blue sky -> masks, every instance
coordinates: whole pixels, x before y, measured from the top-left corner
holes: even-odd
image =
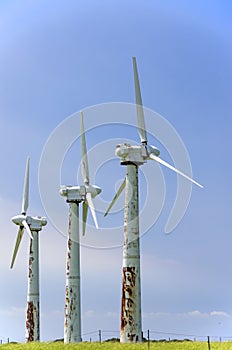
[[[29,215],[47,215],[41,201],[38,177],[40,157],[47,140],[58,125],[75,112],[103,103],[114,102],[135,103],[131,56],[137,57],[143,101],[146,107],[159,113],[171,123],[181,137],[190,156],[194,177],[205,186],[204,190],[193,187],[191,201],[183,219],[171,235],[164,235],[164,229],[176,194],[176,175],[162,169],[166,187],[164,207],[158,220],[142,239],[141,246],[143,329],[166,332],[202,335],[231,335],[232,319],[230,271],[231,262],[230,243],[231,173],[230,156],[232,56],[231,31],[231,5],[229,1],[169,1],[99,1],[70,1],[66,3],[50,1],[2,1],[0,5],[0,117],[2,130],[0,142],[1,172],[0,190],[1,246],[1,269],[0,276],[3,286],[0,301],[0,336],[23,341],[24,332],[27,279],[27,258],[28,240],[25,234],[13,272],[9,267],[17,230],[10,219],[20,211],[25,163],[28,154],[31,158],[30,204]],[[83,333],[99,329],[119,331],[122,249],[93,249],[82,246],[82,295]],[[56,229],[48,217],[48,224],[41,234],[41,334],[43,340],[63,337],[63,323],[66,240]],[[125,169],[120,166],[112,147],[112,160],[100,168],[96,175],[96,184],[103,188],[102,197],[107,202],[112,198],[116,182],[124,177]],[[139,140],[135,128],[99,126],[86,134],[88,149],[93,150],[104,140],[117,138]],[[62,182],[75,184],[77,171],[80,161],[80,148],[77,140],[66,155],[61,171]],[[59,195],[57,187],[57,202],[63,209],[59,212],[54,202],[54,212],[63,231],[67,224],[68,207]],[[98,216],[101,227],[122,224],[123,211],[106,222],[99,211]],[[89,217],[89,237],[95,241],[104,234],[95,230]],[[141,175],[140,190],[142,207],[146,196],[145,178]],[[152,138],[152,143],[160,147],[163,159],[170,160],[165,148]],[[147,170],[152,171],[153,165],[147,164]]]

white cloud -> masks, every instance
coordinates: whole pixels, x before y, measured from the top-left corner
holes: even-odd
[[[195,311],[188,312],[189,317],[190,316],[197,317],[209,317],[213,316],[224,317],[229,317],[231,316],[227,313],[223,311],[212,311],[208,313],[205,313],[198,310],[193,310]]]
[[[110,318],[114,318],[119,316],[119,313],[111,311],[102,312],[98,312],[94,310],[88,310],[84,312],[84,317],[93,318],[93,317]]]
[[[225,317],[229,317],[231,316],[227,313],[223,311],[213,311],[209,314],[212,316],[220,316]]]
[[[113,318],[118,317],[118,313],[116,312],[112,312],[110,311],[106,313],[106,317],[112,317]]]
[[[40,313],[41,317],[45,317],[43,318],[50,317],[63,317],[64,315],[64,314],[63,310],[53,309],[55,310],[52,310],[48,312],[45,311],[41,312]]]
[[[14,307],[12,307],[8,309],[1,310],[0,313],[1,316],[5,316],[9,317],[16,318],[23,316],[24,317],[26,313],[26,308]]]
[[[165,318],[169,317],[176,318],[176,317],[181,318],[209,318],[212,316],[229,317],[231,316],[227,313],[223,311],[213,311],[208,313],[206,312],[202,312],[198,310],[194,310],[192,311],[180,313],[159,312],[144,312],[143,314],[143,318],[152,319]]]
[[[199,317],[206,317],[207,315],[207,313],[203,313],[198,310],[193,310],[195,311],[191,311],[187,313],[188,316]]]
[[[171,313],[165,312],[147,312],[149,313],[143,312],[143,318],[152,319],[163,317],[168,317],[172,315]]]
[[[93,310],[88,310],[84,313],[84,317],[92,317],[96,316],[95,311]]]

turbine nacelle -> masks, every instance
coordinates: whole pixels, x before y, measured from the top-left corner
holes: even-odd
[[[85,198],[86,193],[85,186],[83,185],[81,186],[61,186],[60,191],[59,190],[60,195],[66,197],[68,202],[74,201],[81,202],[86,199]]]
[[[97,195],[101,193],[102,189],[99,187],[94,185],[84,184],[86,185],[74,186],[61,186],[60,191],[59,191],[61,196],[67,197],[67,202],[74,201],[81,202],[86,200],[87,193],[90,193],[92,198],[96,197]]]
[[[116,146],[115,155],[121,158],[121,164],[124,165],[128,164],[129,163],[133,163],[137,165],[143,165],[146,160],[147,153],[144,145],[136,146],[131,146],[130,144],[126,143],[124,144],[120,144]]]
[[[133,163],[137,165],[141,165],[145,163],[147,159],[151,158],[150,157],[150,154],[153,154],[157,156],[161,153],[160,152],[156,147],[143,144],[136,146],[131,146],[130,144],[126,143],[124,144],[120,144],[116,146],[116,149],[115,154],[121,158],[121,165],[125,165],[129,163]]]
[[[47,223],[47,221],[45,217],[32,217],[21,214],[13,217],[12,220],[13,223],[22,227],[26,226],[25,225],[25,220],[28,226],[29,224],[30,229],[33,230],[38,231],[36,230],[41,230],[42,226],[45,226]]]
[[[46,226],[47,222],[46,218],[45,217],[35,216],[37,217],[32,217],[28,216],[26,219],[28,224],[29,225],[31,230],[37,231],[42,229],[42,226]]]

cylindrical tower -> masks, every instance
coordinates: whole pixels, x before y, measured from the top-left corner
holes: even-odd
[[[31,230],[32,235],[34,239],[30,239],[29,256],[29,261],[28,284],[27,304],[26,321],[26,342],[35,341],[40,341],[40,324],[39,301],[39,258],[38,254],[39,250],[39,231]]]
[[[141,307],[141,297],[140,274],[140,250],[139,235],[138,194],[138,166],[132,163],[128,162],[126,167],[127,171],[126,176],[125,210],[124,219],[124,238],[123,257],[122,280],[121,318],[120,341],[125,343],[134,342],[142,342]]]
[[[69,216],[68,239],[67,253],[66,266],[66,285],[65,308],[64,333],[64,343],[77,342],[81,342],[81,314],[80,291],[80,256],[79,233],[79,201],[69,201]]]

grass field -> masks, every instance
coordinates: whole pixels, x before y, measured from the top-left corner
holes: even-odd
[[[24,344],[20,343],[16,344],[12,344],[12,343],[0,345],[0,350],[41,350],[58,350],[65,349],[70,350],[74,349],[89,350],[93,349],[102,350],[106,350],[110,349],[115,350],[146,350],[150,348],[150,350],[208,350],[208,346],[207,342],[171,342],[160,342],[150,343],[148,348],[148,343],[136,344],[123,344],[111,342],[105,342],[101,343],[97,342],[87,343],[69,344],[65,344],[61,342],[43,343],[32,343]],[[221,343],[217,342],[213,342],[209,345],[211,350],[232,350],[232,342],[225,342]]]

